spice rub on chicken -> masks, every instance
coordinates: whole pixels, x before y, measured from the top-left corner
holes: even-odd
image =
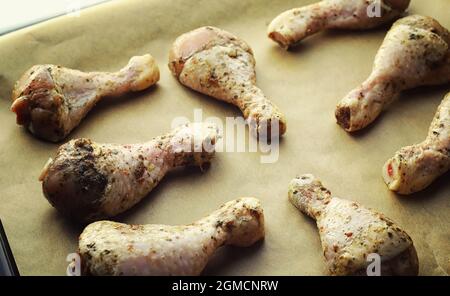
[[[286,121],[284,116],[276,105],[270,101],[256,85],[255,58],[251,49],[243,40],[223,30],[213,27],[203,27],[182,35],[176,39],[170,52],[169,59],[169,67],[174,75],[183,85],[202,93],[234,105],[241,109],[245,119],[249,122],[251,130],[255,135],[268,139],[283,135],[286,131]]]
[[[87,139],[81,139],[73,140],[60,147],[55,158],[49,160],[40,177],[44,194],[50,203],[63,214],[72,219],[87,222],[112,217],[127,210],[135,205],[151,191],[170,170],[182,166],[198,166],[202,168],[209,164],[215,152],[215,144],[218,137],[218,131],[215,125],[203,123],[195,123],[178,127],[168,134],[142,144],[125,145],[109,144],[99,144]]]
[[[199,276],[217,249],[225,245],[230,245],[240,247],[248,247],[265,237],[264,222],[264,214],[259,200],[252,198],[242,198],[226,203],[211,214],[191,224],[179,226],[159,225],[130,225],[107,221],[101,221],[88,225],[79,237],[79,251],[83,273],[87,275],[140,276]]]
[[[115,73],[99,72],[91,72],[87,73],[54,65],[37,65],[28,70],[15,85],[12,96],[13,101],[11,109],[17,116],[17,124],[27,127],[29,131],[39,138],[54,142],[58,142],[64,139],[82,120],[93,107],[104,97],[122,95],[128,92],[133,92],[143,90],[155,84],[160,78],[158,67],[153,57],[148,55],[132,57],[127,66]]]
[[[357,203],[332,196],[330,191],[323,186],[320,180],[308,174],[296,178],[290,182],[288,195],[291,203],[302,212],[315,220],[318,228],[327,267],[332,275],[367,275],[367,267],[371,263],[368,259],[369,254],[375,254],[381,257],[381,275],[409,276],[418,274],[419,265],[416,250],[409,235],[391,220],[380,213],[364,207]]]
[[[376,119],[402,91],[420,86],[444,84],[450,82],[450,33],[433,18],[417,15],[413,15],[401,19],[394,23],[376,56],[372,73],[366,81],[347,95],[338,105],[335,113],[338,124],[348,132],[358,131],[366,127]]]
[[[409,6],[411,0],[325,0],[302,7],[292,9],[282,13],[273,20],[268,28],[268,36],[282,47],[287,48],[294,46],[304,39],[323,30],[330,29],[348,29],[353,30],[357,29],[361,30],[375,28],[390,23],[400,16]],[[373,12],[378,12],[381,14],[374,17],[370,14]],[[379,7],[379,11],[376,11],[377,6]]]
[[[383,168],[383,177],[389,189],[400,194],[411,194],[422,190],[429,186],[439,177],[450,170],[450,92],[444,99],[438,109],[429,129],[428,137],[422,143],[402,148],[396,153],[394,157],[387,161]]]

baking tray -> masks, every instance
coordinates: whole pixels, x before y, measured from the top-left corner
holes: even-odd
[[[385,213],[405,229],[413,238],[419,255],[421,275],[444,275],[450,272],[450,197],[449,175],[445,175],[423,192],[407,197],[400,197],[388,191],[381,177],[381,167],[400,148],[423,140],[439,103],[449,90],[449,86],[423,88],[406,92],[369,128],[354,135],[347,134],[335,123],[334,110],[338,101],[367,77],[370,72],[374,57],[389,27],[362,32],[336,31],[322,33],[308,39],[293,51],[284,51],[266,37],[266,27],[275,16],[287,9],[308,4],[314,1],[270,1],[266,0],[186,1],[127,0],[108,3],[81,11],[80,17],[65,16],[0,37],[0,213],[21,275],[64,275],[67,267],[66,256],[77,250],[77,238],[84,227],[65,220],[44,198],[38,176],[47,159],[54,155],[59,145],[40,141],[15,124],[15,115],[9,111],[11,90],[15,81],[32,65],[50,63],[88,71],[114,71],[125,65],[131,56],[150,53],[156,58],[161,70],[161,80],[157,86],[146,91],[100,103],[68,138],[88,137],[98,142],[127,143],[142,142],[170,130],[172,120],[179,116],[194,117],[194,109],[202,109],[204,118],[214,116],[221,118],[240,116],[238,109],[182,87],[171,75],[167,67],[169,49],[176,37],[185,32],[204,25],[213,25],[234,33],[248,42],[254,50],[257,63],[258,84],[286,115],[289,130],[280,144],[280,155],[277,163],[261,164],[260,153],[219,153],[209,169],[203,173],[196,169],[179,170],[172,173],[136,207],[114,220],[129,223],[183,224],[192,222],[216,209],[221,203],[243,196],[254,196],[261,200],[265,210],[267,235],[265,241],[246,249],[226,247],[219,250],[203,273],[207,275],[324,275],[326,271],[315,223],[297,211],[287,200],[287,187],[290,180],[298,174],[313,173],[337,196],[354,200]],[[410,12],[433,16],[450,29],[450,0],[422,1],[412,1]]]

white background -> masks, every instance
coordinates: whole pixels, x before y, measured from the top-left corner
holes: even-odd
[[[110,0],[0,0],[0,35],[53,17],[69,13],[75,13],[79,9]]]

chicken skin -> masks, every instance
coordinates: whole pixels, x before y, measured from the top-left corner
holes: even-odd
[[[107,221],[96,222],[87,226],[79,238],[79,253],[81,257],[83,273],[87,275],[101,275],[148,276],[152,275],[163,276],[194,276],[200,274],[216,250],[223,245],[231,245],[241,247],[247,247],[264,238],[264,215],[259,200],[252,198],[241,198],[227,203],[208,216],[191,224],[183,226],[153,225],[130,225]]]
[[[408,234],[393,222],[382,214],[363,207],[357,203],[331,196],[330,191],[323,187],[322,183],[312,175],[304,175],[291,181],[289,188],[289,201],[302,212],[315,220],[319,230],[323,251],[328,269],[332,275],[367,275],[366,271],[368,266],[371,262],[367,260],[370,254],[378,254],[381,258],[380,275],[418,275],[418,257],[412,241]]]
[[[383,177],[390,190],[406,195],[414,193],[422,190],[429,186],[432,182],[445,173],[450,170],[450,92],[444,99],[439,108],[430,127],[428,136],[424,142],[416,145],[405,147],[398,151],[393,158],[387,161],[383,168]]]
[[[81,121],[100,99],[106,96],[119,96],[131,91],[141,91],[155,84],[159,79],[159,70],[153,57],[148,55],[133,57],[125,67],[116,73],[96,72],[85,73],[80,71],[53,65],[37,65],[28,70],[15,85],[12,96],[13,102],[11,109],[17,116],[17,123],[26,127],[36,136],[42,139],[54,142],[58,142],[64,139]]]
[[[360,86],[349,93],[338,105],[336,111],[337,122],[348,132],[353,132],[365,128],[377,118],[386,106],[390,104],[401,91],[421,86],[444,84],[450,82],[450,33],[435,20],[429,17],[414,15],[398,20],[388,33],[375,59],[373,70],[369,78]]]
[[[198,166],[202,168],[210,162],[215,152],[215,144],[218,137],[217,127],[211,124],[196,123],[181,126],[165,136],[158,137],[144,144],[125,145],[105,144],[98,144],[86,139],[73,140],[60,147],[55,158],[49,160],[40,177],[42,182],[44,195],[52,205],[67,217],[83,222],[88,222],[112,217],[131,208],[147,195],[157,185],[167,172],[174,168],[182,166]]]
[[[400,16],[409,6],[410,0],[326,0],[299,8],[292,9],[285,12],[276,17],[271,23],[268,28],[268,36],[282,47],[286,49],[295,45],[307,37],[327,29],[358,29],[360,30],[373,28],[390,23]],[[371,15],[372,12],[376,12],[376,4],[380,4],[380,16]]]
[[[286,130],[286,122],[284,116],[280,111],[263,93],[256,85],[255,61],[252,50],[244,41],[233,35],[220,29],[212,27],[202,27],[178,37],[170,51],[169,60],[169,68],[182,84],[197,91],[239,107],[249,124],[253,134],[268,139],[274,136],[279,136],[284,134]]]

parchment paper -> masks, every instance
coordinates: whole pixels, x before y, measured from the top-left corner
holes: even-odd
[[[15,115],[10,110],[10,94],[14,83],[31,65],[50,63],[88,71],[114,71],[125,65],[131,56],[150,53],[157,59],[161,70],[161,80],[157,87],[134,95],[114,99],[100,103],[68,138],[88,137],[98,142],[127,143],[143,142],[170,130],[170,124],[177,115],[192,118],[194,109],[203,108],[203,116],[238,116],[240,110],[184,88],[171,75],[167,67],[168,52],[174,39],[180,34],[203,25],[214,25],[234,33],[248,42],[254,48],[257,65],[258,84],[286,115],[289,129],[281,144],[279,161],[273,164],[261,164],[259,153],[219,153],[208,171],[202,173],[195,169],[180,170],[170,174],[144,201],[115,220],[130,223],[184,224],[192,222],[215,210],[221,203],[243,196],[254,196],[261,200],[265,210],[267,235],[265,241],[247,249],[226,247],[217,252],[203,274],[210,275],[327,275],[315,223],[297,211],[287,200],[287,185],[297,174],[315,173],[336,196],[353,200],[383,212],[403,227],[414,240],[420,260],[420,275],[441,275],[450,273],[450,197],[449,174],[445,175],[424,192],[408,197],[400,197],[388,191],[381,177],[382,164],[400,148],[423,140],[440,101],[449,90],[449,86],[426,88],[405,92],[378,121],[366,130],[352,137],[335,124],[334,109],[338,101],[368,76],[376,53],[388,28],[359,32],[327,32],[308,39],[298,48],[289,52],[284,51],[266,37],[266,27],[275,16],[287,9],[307,4],[314,1],[224,0],[219,1],[205,0],[197,1],[127,0],[108,3],[82,11],[80,17],[62,17],[10,34],[0,37],[0,213],[21,273],[25,275],[64,275],[67,265],[66,256],[77,249],[77,238],[84,227],[67,221],[44,198],[38,176],[47,159],[55,154],[58,145],[39,141],[15,123]],[[450,0],[421,1],[413,0],[409,12],[433,16],[450,29]]]

